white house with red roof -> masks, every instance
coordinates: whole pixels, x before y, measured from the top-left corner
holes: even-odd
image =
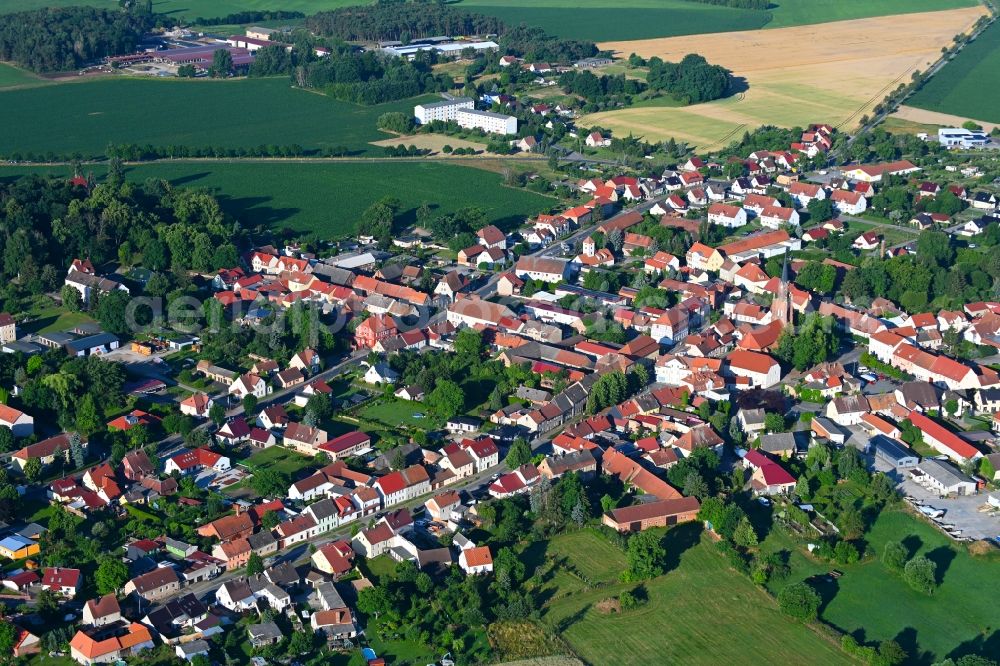
[[[42,589],[47,590],[66,598],[74,598],[78,592],[82,578],[80,570],[71,568],[53,567],[43,569],[42,582]]]
[[[980,459],[984,455],[974,446],[932,419],[916,411],[911,411],[907,417],[911,424],[921,431],[924,442],[940,453],[947,456],[958,464],[963,464],[969,461]]]
[[[34,434],[34,420],[32,416],[27,414],[22,411],[0,403],[0,426],[4,426],[10,429],[15,437],[26,437]]]
[[[603,136],[598,132],[592,132],[585,138],[585,144],[589,147],[606,147],[611,145],[611,139]]]
[[[480,546],[461,550],[458,560],[459,567],[468,575],[476,575],[490,573],[493,571],[493,562],[492,555],[488,546]]]
[[[767,207],[762,210],[759,217],[760,224],[767,228],[778,229],[784,226],[790,226],[795,227],[799,226],[799,213],[793,208],[778,206],[776,207]]]
[[[765,292],[765,287],[771,278],[756,264],[748,262],[740,267],[733,276],[733,284],[754,294],[761,294]]]
[[[796,479],[786,470],[782,466],[758,449],[752,449],[744,453],[743,460],[744,467],[752,471],[751,478],[751,486],[756,493],[764,495],[786,494],[795,488]]]
[[[742,207],[718,203],[713,203],[708,210],[708,221],[712,224],[714,224],[728,228],[735,228],[744,226],[747,222],[747,216],[746,212]]]
[[[447,491],[437,495],[426,501],[424,505],[432,520],[443,521],[449,521],[462,518],[460,510],[462,506],[460,495],[455,491]]]
[[[478,242],[485,247],[490,248],[495,248],[501,250],[507,250],[507,239],[505,234],[498,228],[494,225],[488,225],[475,232],[478,238]]]
[[[527,492],[541,477],[536,467],[529,462],[512,472],[501,476],[489,486],[488,491],[491,496],[500,499]]]
[[[689,316],[684,308],[677,306],[664,311],[652,322],[649,333],[651,338],[660,344],[672,345],[687,336],[689,329]]]
[[[210,410],[214,404],[213,399],[205,393],[198,392],[193,394],[182,400],[179,406],[181,413],[187,415],[199,418],[207,418]]]
[[[826,191],[821,185],[814,184],[796,181],[789,184],[788,188],[788,192],[798,206],[804,208],[813,200],[825,200],[827,196]]]
[[[430,478],[426,468],[418,464],[402,470],[397,470],[378,478],[373,485],[382,500],[383,507],[388,507],[420,496],[430,491]]]
[[[266,381],[262,378],[256,375],[248,373],[239,376],[229,387],[228,392],[229,395],[234,395],[241,399],[248,395],[253,395],[259,399],[265,397],[270,391]]]
[[[336,437],[319,445],[318,449],[328,455],[332,461],[360,454],[360,453],[371,446],[371,439],[370,435],[362,431],[352,431]]]
[[[852,215],[859,215],[867,209],[867,200],[861,192],[838,189],[834,189],[830,195],[830,199],[838,213]]]
[[[694,156],[678,167],[679,170],[686,172],[695,172],[707,165],[705,163],[700,157]]]
[[[872,250],[878,247],[881,239],[874,231],[868,231],[856,237],[851,247],[864,251]]]
[[[318,548],[311,558],[314,567],[319,571],[333,576],[334,580],[349,573],[353,569],[355,554],[348,541],[338,540]]]
[[[314,350],[310,348],[306,348],[296,354],[289,360],[289,368],[294,368],[306,373],[313,373],[318,371],[321,366],[321,360],[319,354]]]
[[[670,270],[680,270],[680,262],[677,257],[667,252],[661,250],[656,252],[653,256],[646,258],[644,264],[644,272],[649,273],[664,272]]]
[[[744,383],[738,380],[742,379],[746,381],[746,388],[769,388],[777,384],[782,376],[779,363],[769,355],[745,350],[737,350],[732,352],[726,357],[725,370],[726,375],[737,380],[737,387]]]
[[[231,445],[246,440],[250,433],[250,427],[245,418],[241,417],[237,417],[231,419],[222,425],[215,434],[216,439],[220,442]]]
[[[847,178],[854,180],[865,182],[880,182],[885,175],[906,175],[920,170],[919,168],[907,160],[899,160],[899,161],[866,165],[860,165],[847,169],[843,169],[843,175]]]
[[[205,469],[210,469],[220,472],[228,471],[232,466],[229,458],[204,447],[195,449],[182,451],[169,458],[164,466],[165,473],[170,474],[175,471],[184,474],[199,472]]]
[[[492,438],[488,437],[483,437],[476,440],[464,439],[459,445],[470,454],[475,462],[476,473],[497,465],[499,462],[499,450]]]

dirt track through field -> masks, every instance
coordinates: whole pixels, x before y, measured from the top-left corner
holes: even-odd
[[[747,91],[722,100],[680,108],[647,107],[593,114],[582,119],[583,125],[600,125],[622,135],[631,132],[651,140],[673,137],[710,149],[738,137],[744,130],[767,124],[789,127],[824,122],[850,129],[898,84],[908,82],[914,70],[924,70],[940,56],[941,48],[950,44],[955,35],[967,31],[986,8],[980,7],[846,21],[796,27],[647,40],[601,43],[600,48],[614,51],[623,58],[634,52],[644,57],[658,56],[668,61],[678,61],[689,53],[697,53],[732,70],[734,76],[746,79]]]

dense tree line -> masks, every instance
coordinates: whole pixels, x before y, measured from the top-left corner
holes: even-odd
[[[502,51],[511,54],[520,56],[529,61],[570,62],[597,55],[598,49],[594,42],[562,39],[548,34],[542,28],[522,25],[504,28],[500,33],[499,44]]]
[[[722,151],[723,155],[734,155],[744,159],[750,153],[763,150],[786,150],[791,143],[799,141],[803,131],[801,127],[786,128],[764,125],[752,131],[745,131],[741,138],[728,146]]]
[[[224,16],[210,17],[199,17],[193,20],[192,24],[205,26],[224,25],[234,25],[256,23],[267,21],[280,21],[306,18],[305,14],[298,11],[270,10],[248,10],[229,14]]]
[[[986,253],[954,246],[949,235],[938,231],[924,231],[917,239],[917,256],[907,255],[885,259],[874,257],[865,260],[859,268],[846,272],[841,289],[844,295],[853,301],[863,303],[880,296],[899,304],[908,312],[921,312],[927,309],[961,307],[964,303],[993,299],[995,285],[1000,283],[1000,253],[995,250]],[[995,233],[991,241],[996,242],[1000,233]]]
[[[624,75],[603,75],[599,77],[587,70],[579,71],[574,70],[563,73],[559,79],[559,85],[568,93],[579,95],[590,102],[596,102],[624,95],[634,95],[642,91],[644,87],[641,82],[631,79],[626,79]]]
[[[561,39],[548,34],[541,28],[522,25],[508,26],[498,18],[460,11],[445,4],[426,0],[403,1],[393,0],[378,2],[372,5],[346,7],[313,15],[306,20],[306,27],[319,35],[345,41],[378,41],[397,40],[405,42],[438,35],[499,35],[499,44],[503,52],[521,56],[528,60],[567,62],[595,55],[599,51],[593,42]]]
[[[769,0],[691,0],[707,4],[725,6],[734,8],[758,10],[767,10],[771,4]]]
[[[207,193],[190,189],[174,188],[167,182],[152,180],[141,186],[124,182],[119,168],[114,165],[107,181],[88,191],[63,179],[44,179],[35,175],[0,185],[0,274],[5,284],[0,290],[0,300],[8,310],[6,303],[23,293],[38,294],[58,288],[72,259],[87,256],[96,265],[115,260],[127,265],[141,252],[145,266],[155,271],[180,270],[208,271],[232,265],[239,259],[233,242],[241,232],[223,213],[216,199]]]
[[[374,104],[412,97],[421,93],[449,90],[453,84],[451,78],[445,75],[435,76],[432,72],[429,58],[421,57],[411,61],[405,59],[386,57],[375,52],[358,53],[348,50],[340,50],[325,58],[307,62],[298,66],[294,75],[297,82],[306,87],[322,89],[331,96],[341,100],[364,104]]]
[[[6,15],[0,23],[0,60],[9,61],[38,72],[71,70],[108,56],[134,52],[143,33],[152,26],[152,18],[144,9],[128,11],[100,9],[89,7],[68,7],[43,9]]]
[[[711,65],[703,56],[696,54],[688,54],[678,63],[666,62],[655,56],[648,61],[649,70],[647,80],[650,89],[666,91],[691,103],[705,102],[723,97],[729,88],[730,71],[719,65]]]
[[[495,34],[501,32],[503,24],[498,18],[458,11],[442,3],[424,0],[405,1],[379,1],[370,5],[344,7],[315,14],[306,19],[306,27],[317,34],[345,41],[382,41],[393,40],[404,41],[442,35]]]
[[[291,73],[293,68],[293,55],[282,45],[273,45],[262,48],[257,51],[248,71],[248,77],[260,77],[282,75],[287,75]]]

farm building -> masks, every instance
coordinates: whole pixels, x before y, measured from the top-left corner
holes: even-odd
[[[870,440],[870,444],[877,459],[889,464],[895,469],[909,468],[918,465],[920,461],[919,455],[911,449],[895,440],[883,435],[877,435]]]
[[[961,472],[949,462],[933,458],[929,458],[924,460],[910,472],[916,481],[927,488],[943,495],[970,495],[976,493],[976,482]]]

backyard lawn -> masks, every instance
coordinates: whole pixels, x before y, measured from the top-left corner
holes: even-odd
[[[286,474],[292,478],[296,478],[299,472],[313,466],[313,459],[282,446],[274,446],[255,452],[242,462],[250,471],[271,470]]]
[[[359,415],[362,419],[376,422],[387,427],[393,428],[403,425],[419,429],[434,429],[436,422],[428,413],[427,409],[422,403],[391,398],[392,399],[376,399],[369,405],[362,409]]]
[[[94,323],[93,319],[84,313],[68,311],[46,297],[36,302],[29,312],[31,320],[18,326],[22,332],[37,333],[63,332],[85,323]]]

